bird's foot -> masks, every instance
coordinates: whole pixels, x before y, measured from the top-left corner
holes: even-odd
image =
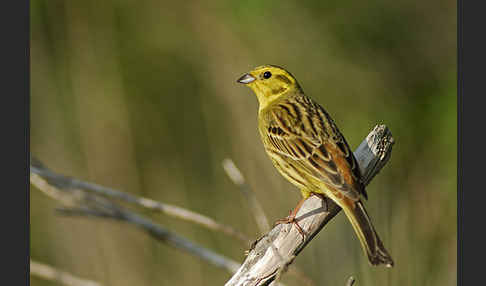
[[[275,226],[279,224],[288,224],[292,223],[297,229],[301,235],[302,237],[302,241],[304,242],[306,238],[306,233],[298,223],[297,219],[295,218],[295,214],[291,214],[294,212],[290,212],[292,213],[287,217],[277,220],[274,224]]]

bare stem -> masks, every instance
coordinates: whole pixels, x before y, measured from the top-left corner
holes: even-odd
[[[36,276],[40,278],[58,283],[62,285],[71,286],[101,286],[101,284],[97,282],[79,278],[67,272],[59,270],[51,266],[31,260],[30,261],[30,275]]]
[[[351,278],[350,276],[346,283],[346,286],[353,286],[355,282],[356,281],[354,277],[351,276]]]
[[[254,193],[246,182],[242,174],[231,159],[227,158],[223,160],[222,164],[225,171],[228,176],[235,185],[239,187],[239,189],[246,199],[250,207],[251,213],[254,217],[261,234],[268,232],[270,229],[270,225],[268,220],[261,205],[258,201]]]
[[[147,198],[139,197],[107,187],[58,174],[48,169],[37,162],[36,164],[31,164],[31,173],[37,174],[53,184],[66,189],[80,189],[89,191],[104,196],[117,199],[143,207],[150,210],[163,213],[172,217],[180,219],[200,225],[214,231],[219,231],[225,234],[236,238],[246,244],[251,240],[248,237],[239,231],[229,226],[220,223],[211,218],[184,208],[160,202]]]
[[[140,228],[156,239],[185,252],[193,255],[217,267],[222,268],[233,274],[241,264],[196,244],[181,236],[174,233],[144,217],[126,209],[100,196],[80,190],[72,189],[65,189],[53,184],[40,176],[31,172],[30,179],[31,183],[44,193],[69,207],[66,209],[60,209],[62,213],[68,215],[83,215],[102,218],[108,218],[126,222],[134,225]]]

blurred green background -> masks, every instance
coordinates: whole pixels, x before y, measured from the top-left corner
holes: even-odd
[[[456,5],[455,1],[382,0],[360,1],[197,1],[113,0],[97,1],[31,0],[31,152],[54,171],[197,211],[237,228],[253,238],[258,238],[258,230],[245,200],[224,173],[221,163],[224,158],[232,158],[243,173],[272,221],[285,216],[300,198],[294,187],[278,174],[264,152],[257,130],[257,100],[250,90],[234,82],[240,75],[258,65],[274,64],[286,67],[299,81],[306,93],[323,105],[333,117],[354,150],[376,124],[387,124],[396,141],[390,162],[368,187],[369,200],[366,205],[377,229],[397,265],[392,269],[370,267],[347,220],[341,213],[317,236],[294,263],[319,285],[343,285],[350,275],[357,277],[357,285],[456,285]],[[53,210],[60,205],[32,187],[30,199],[31,258],[107,285],[223,285],[230,276],[227,272],[158,242],[131,226],[112,221],[60,217]],[[145,213],[161,224],[202,245],[238,261],[243,261],[245,247],[227,236],[161,215]],[[302,284],[288,273],[283,279],[289,286]],[[54,285],[50,282],[33,277],[31,285]]]

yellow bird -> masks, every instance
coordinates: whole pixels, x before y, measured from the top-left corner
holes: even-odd
[[[305,94],[295,78],[287,71],[280,67],[272,65],[264,65],[256,68],[242,76],[236,81],[250,87],[256,95],[259,102],[258,126],[265,150],[276,168],[285,178],[300,189],[303,198],[288,218],[281,220],[290,223],[295,223],[295,215],[306,198],[313,194],[325,195],[338,204],[344,211],[355,231],[364,251],[372,265],[384,264],[389,267],[393,267],[393,260],[383,245],[373,226],[360,198],[360,194],[367,198],[365,189],[357,162],[345,139],[328,113],[317,103]]]

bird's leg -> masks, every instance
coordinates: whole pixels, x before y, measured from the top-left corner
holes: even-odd
[[[303,241],[305,241],[305,235],[306,235],[304,231],[298,223],[298,222],[295,217],[300,209],[304,202],[307,198],[302,198],[296,206],[290,213],[286,218],[283,218],[276,221],[274,225],[282,224],[286,224],[290,223],[294,224],[297,229],[302,236]]]

